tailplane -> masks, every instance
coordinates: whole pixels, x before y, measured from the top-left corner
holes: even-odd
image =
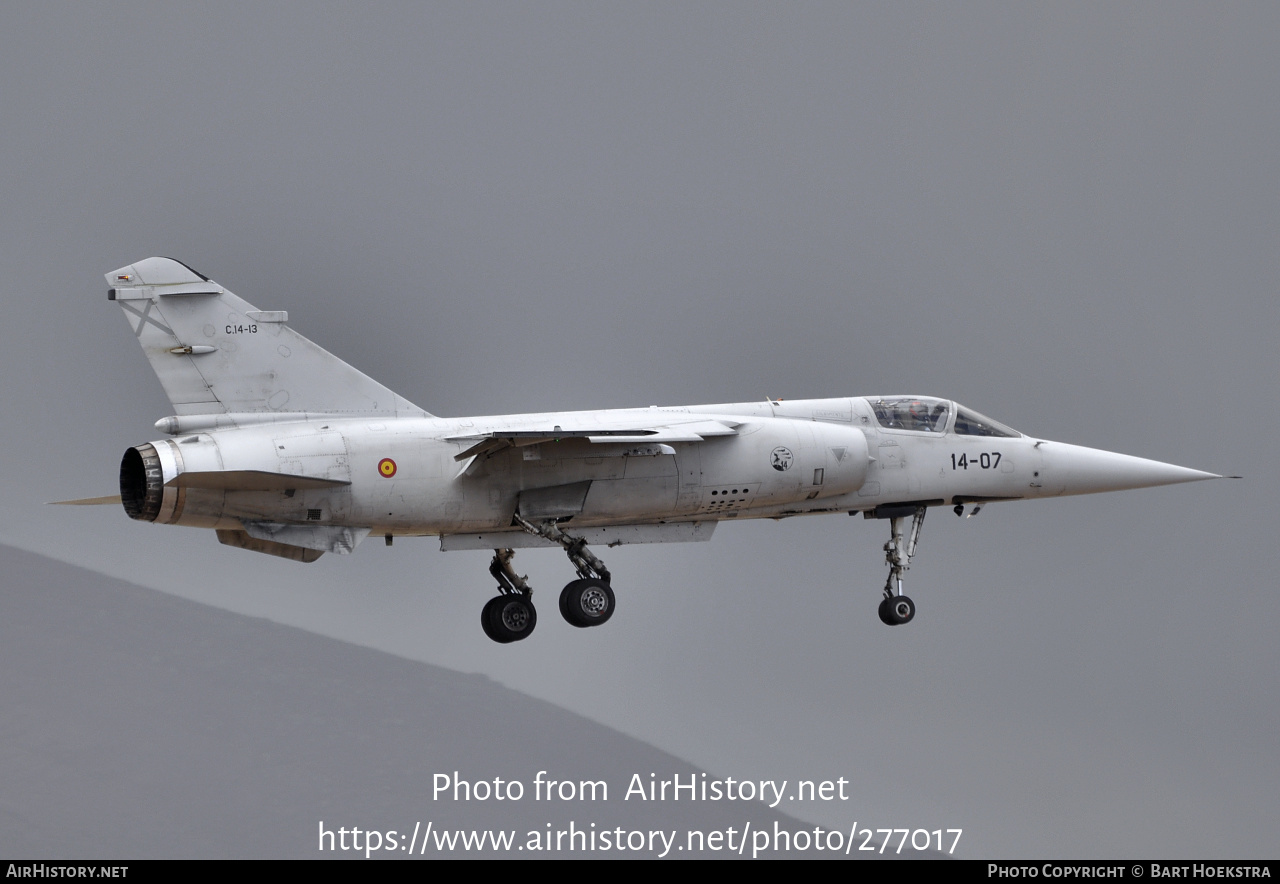
[[[262,311],[185,265],[169,258],[152,257],[107,274],[109,296],[122,310],[178,416],[234,414],[288,415],[298,413],[399,417],[430,415],[288,327],[285,311]]]

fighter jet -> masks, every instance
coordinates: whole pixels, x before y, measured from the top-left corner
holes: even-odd
[[[578,575],[559,594],[560,613],[573,627],[597,627],[611,619],[616,602],[611,573],[590,547],[709,540],[721,521],[842,513],[889,521],[890,537],[884,548],[889,571],[878,613],[885,625],[904,625],[915,617],[915,606],[902,587],[928,508],[944,506],[969,516],[991,502],[1086,494],[1222,478],[1213,473],[1028,436],[947,398],[899,395],[449,418],[432,415],[291,330],[284,310],[260,310],[181,262],[155,256],[107,274],[108,297],[117,303],[174,408],[154,426],[168,437],[128,448],[120,465],[120,502],[133,520],[213,529],[221,544],[309,563],[326,553],[348,554],[368,536],[438,537],[441,550],[494,550],[489,569],[499,592],[482,607],[481,628],[496,643],[524,640],[537,625],[532,588],[511,564],[516,548],[560,546]]]

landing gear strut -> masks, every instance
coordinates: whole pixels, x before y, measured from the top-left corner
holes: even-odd
[[[611,575],[604,563],[588,549],[585,538],[568,536],[552,521],[530,522],[517,513],[514,518],[526,532],[561,545],[579,577],[565,586],[559,598],[560,613],[572,625],[582,628],[601,625],[609,620],[615,608],[615,597],[610,585]]]
[[[915,606],[910,598],[902,594],[902,572],[908,570],[910,561],[913,556],[927,507],[918,505],[913,512],[909,535],[904,536],[903,530],[904,516],[891,517],[891,539],[885,545],[886,562],[889,566],[890,572],[883,591],[884,597],[878,611],[881,621],[888,625],[900,625],[911,621],[915,614]]]

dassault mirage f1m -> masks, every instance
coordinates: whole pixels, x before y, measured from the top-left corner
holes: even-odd
[[[1116,453],[1029,437],[951,400],[902,395],[453,418],[433,416],[291,330],[284,311],[258,309],[178,261],[155,256],[107,274],[110,291],[158,377],[176,412],[155,424],[168,437],[127,449],[120,466],[120,502],[134,520],[214,529],[221,544],[309,563],[327,552],[348,554],[367,536],[437,536],[442,550],[494,550],[490,570],[499,592],[484,606],[480,623],[490,639],[506,643],[530,636],[537,619],[530,585],[511,565],[517,547],[561,546],[578,574],[559,595],[560,614],[573,626],[594,627],[609,621],[616,605],[611,573],[590,546],[708,540],[719,521],[841,512],[890,522],[880,620],[894,626],[912,621],[916,607],[901,589],[928,507],[945,506],[971,515],[990,502],[1084,494],[1219,478],[1213,474]]]

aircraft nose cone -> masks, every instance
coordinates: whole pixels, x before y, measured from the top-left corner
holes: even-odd
[[[1042,445],[1044,485],[1045,493],[1067,495],[1096,493],[1182,483],[1223,477],[1216,474],[1113,452],[1060,443],[1046,442]]]

